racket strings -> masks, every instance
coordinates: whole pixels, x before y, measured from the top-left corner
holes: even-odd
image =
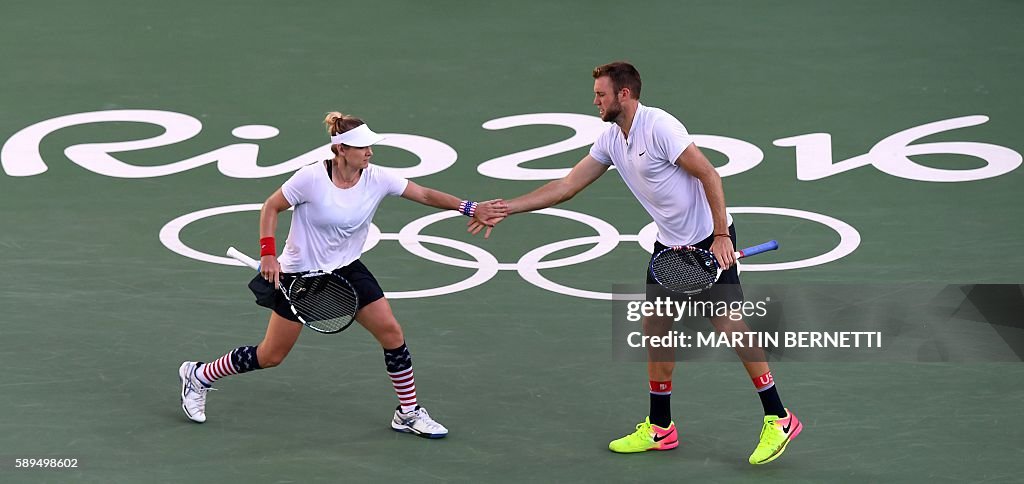
[[[342,279],[331,274],[321,274],[314,276],[300,277],[293,282],[289,290],[289,298],[297,314],[313,329],[325,332],[336,332],[349,325],[358,308],[356,294],[348,283]]]
[[[712,286],[717,279],[717,268],[713,261],[704,256],[702,252],[683,250],[667,250],[657,255],[651,265],[651,270],[656,281],[663,286],[673,291],[690,294],[699,292]]]

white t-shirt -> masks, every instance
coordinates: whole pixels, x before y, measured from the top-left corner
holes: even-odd
[[[625,138],[619,126],[613,122],[590,148],[590,155],[602,164],[615,166],[625,183],[654,220],[658,229],[658,240],[666,245],[691,245],[710,236],[714,228],[710,207],[701,182],[674,163],[693,140],[683,125],[673,116],[663,110],[639,104],[631,126],[629,140]]]
[[[408,180],[393,175],[371,164],[364,170],[355,186],[345,189],[338,188],[328,176],[325,164],[321,161],[301,168],[281,186],[283,195],[294,207],[289,234],[284,250],[279,259],[283,272],[300,272],[314,270],[331,270],[345,266],[358,259],[366,240],[374,213],[385,195],[400,196],[407,186]]]

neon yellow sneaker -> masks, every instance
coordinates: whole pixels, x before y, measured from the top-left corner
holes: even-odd
[[[609,449],[617,453],[634,453],[652,450],[669,450],[678,446],[678,440],[676,428],[673,421],[667,429],[651,424],[648,416],[643,423],[637,424],[635,432],[619,439],[610,442]]]
[[[782,455],[788,445],[802,430],[802,424],[793,412],[786,408],[787,418],[782,418],[772,415],[764,416],[764,424],[760,436],[759,443],[749,458],[749,463],[756,465],[770,462]]]

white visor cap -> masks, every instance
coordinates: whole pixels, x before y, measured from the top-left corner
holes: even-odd
[[[331,144],[342,144],[355,147],[367,147],[382,141],[384,137],[372,131],[366,123],[343,133],[331,136]]]

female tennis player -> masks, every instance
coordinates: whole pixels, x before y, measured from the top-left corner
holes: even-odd
[[[385,196],[399,196],[431,207],[456,210],[481,222],[505,215],[507,208],[501,199],[480,203],[460,200],[454,196],[405,180],[369,163],[373,153],[371,146],[383,139],[358,118],[332,111],[324,121],[331,138],[333,158],[301,168],[265,201],[260,214],[260,272],[250,284],[259,304],[271,309],[266,335],[259,345],[238,347],[210,363],[186,361],[179,368],[182,408],[189,419],[201,423],[205,421],[206,396],[213,383],[219,378],[280,365],[295,343],[302,327],[278,287],[281,274],[332,269],[351,283],[358,297],[356,320],[374,336],[383,348],[387,371],[399,400],[391,424],[393,430],[430,438],[446,437],[448,430],[430,417],[426,409],[418,405],[412,362],[402,331],[378,282],[359,258],[375,211]],[[278,260],[274,236],[279,213],[295,206],[289,233],[282,255]]]

